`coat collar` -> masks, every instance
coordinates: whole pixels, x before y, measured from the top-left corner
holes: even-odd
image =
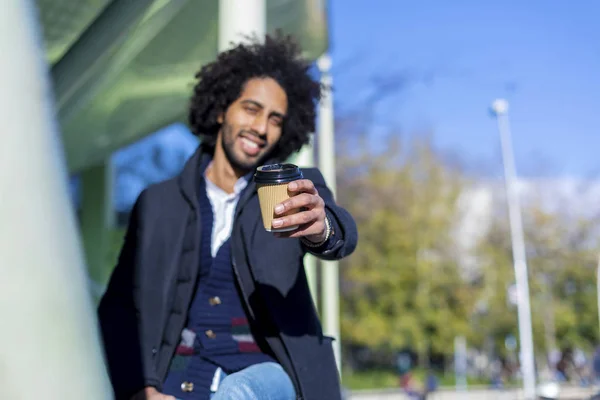
[[[203,178],[205,171],[212,159],[211,155],[201,152],[201,148],[199,147],[186,163],[182,171],[177,179],[179,186],[183,196],[193,209],[197,209],[198,205],[198,190],[201,186],[201,181]],[[245,177],[249,180],[248,185],[243,192],[237,206],[236,215],[256,191],[256,185],[252,178],[253,170]],[[271,161],[266,162],[270,163]]]
[[[185,164],[183,170],[177,178],[178,185],[183,196],[192,208],[196,209],[198,201],[198,189],[201,185],[201,180],[206,169],[210,162],[212,157],[206,153],[202,153],[199,146],[194,153]]]

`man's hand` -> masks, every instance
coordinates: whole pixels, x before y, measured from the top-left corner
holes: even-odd
[[[169,395],[161,394],[156,388],[152,387],[146,387],[131,398],[131,400],[178,400],[174,397]]]
[[[291,182],[288,186],[288,191],[294,195],[288,199],[275,207],[276,216],[285,214],[291,210],[299,210],[299,212],[277,218],[272,223],[273,228],[279,229],[299,225],[298,229],[292,231],[275,233],[276,237],[290,237],[295,238],[304,237],[308,240],[314,243],[320,243],[326,239],[327,232],[325,220],[326,217],[324,200],[319,195],[312,181],[304,179]]]

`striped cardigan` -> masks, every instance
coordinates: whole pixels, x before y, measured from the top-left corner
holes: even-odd
[[[228,374],[261,362],[274,361],[270,356],[262,352],[252,333],[236,287],[231,261],[231,251],[229,239],[222,245],[213,259],[211,252],[211,236],[213,221],[213,211],[202,179],[202,186],[199,192],[199,200],[202,229],[200,256],[200,274],[196,291],[190,306],[188,321],[184,329],[162,391],[183,400],[208,398],[213,377],[217,368],[221,367]]]

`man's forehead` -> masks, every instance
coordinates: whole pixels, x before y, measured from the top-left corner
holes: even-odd
[[[277,111],[284,112],[287,108],[287,96],[283,88],[275,81],[271,78],[254,78],[246,82],[240,95],[237,101],[244,102],[250,102],[264,108],[281,108]]]
[[[261,78],[251,78],[247,80],[244,84],[242,88],[242,93],[249,91],[262,91],[260,90],[268,91],[279,92],[285,95],[285,91],[281,85],[274,79],[269,77],[265,77]]]

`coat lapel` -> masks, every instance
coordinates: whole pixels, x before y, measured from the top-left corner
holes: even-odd
[[[248,185],[243,192],[238,203],[236,207],[236,213],[235,211],[234,221],[238,219],[241,212],[244,207],[252,197],[256,191],[256,185],[251,177]]]
[[[202,153],[199,147],[186,163],[181,173],[178,178],[178,183],[183,196],[189,204],[196,211],[198,207],[198,190],[205,171],[210,162],[212,157],[210,155]]]

